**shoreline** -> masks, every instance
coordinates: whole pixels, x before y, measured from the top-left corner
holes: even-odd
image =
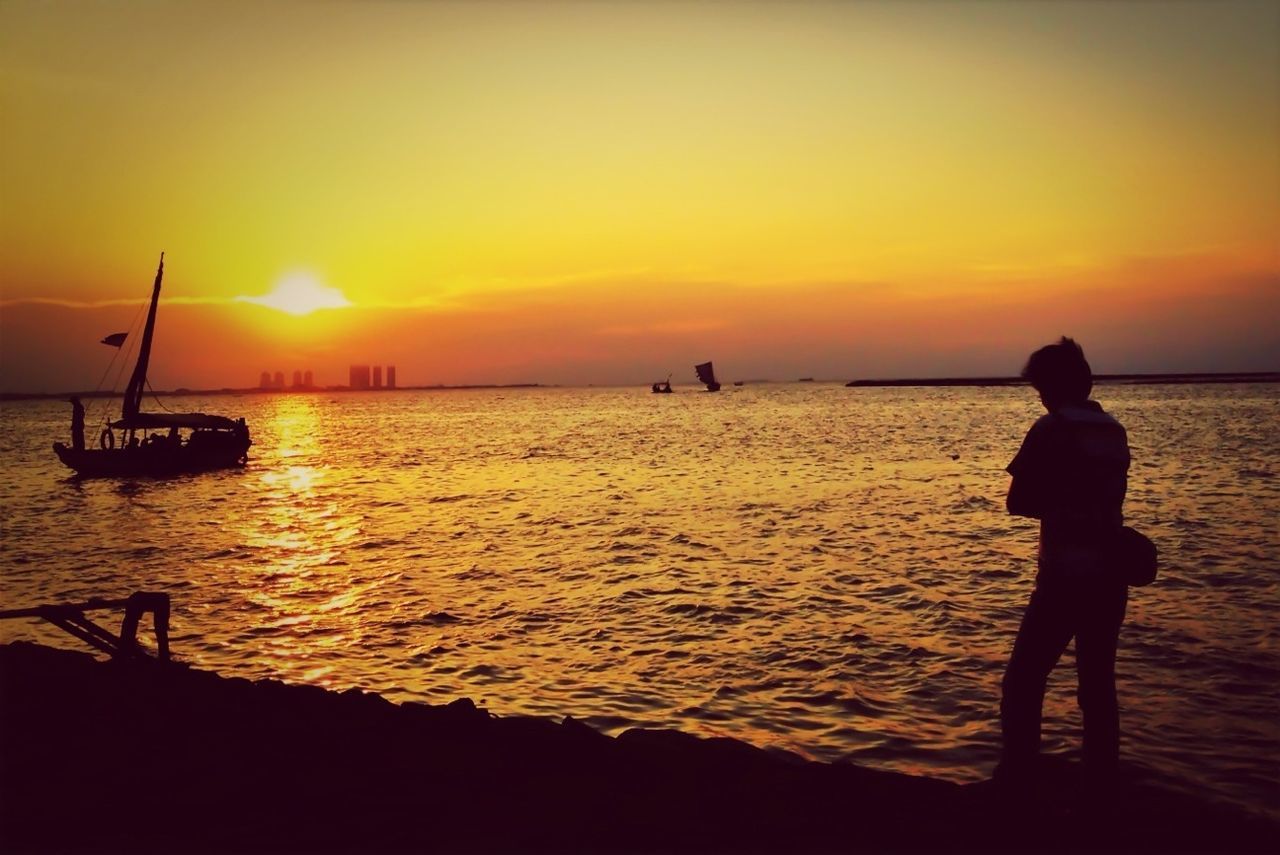
[[[1280,838],[1280,826],[1235,808],[1171,792],[1125,775],[1108,805],[1087,800],[1074,762],[1049,757],[1034,793],[1003,791],[989,782],[965,785],[840,763],[822,763],[724,738],[699,738],[676,731],[635,728],[611,738],[575,720],[493,716],[464,697],[447,705],[395,704],[376,694],[226,677],[181,665],[98,660],[88,654],[14,641],[0,647],[0,837],[7,851],[894,851],[1268,851]]]

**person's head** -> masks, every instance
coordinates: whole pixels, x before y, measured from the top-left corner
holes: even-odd
[[[1070,338],[1064,337],[1056,343],[1040,348],[1030,356],[1021,374],[1040,393],[1040,397],[1046,408],[1052,411],[1058,407],[1083,402],[1088,399],[1092,388],[1092,378],[1091,369],[1079,345]]]

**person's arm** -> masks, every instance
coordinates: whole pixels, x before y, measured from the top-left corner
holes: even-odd
[[[1006,499],[1006,507],[1009,514],[1039,519],[1043,518],[1045,503],[1039,484],[1032,478],[1013,476]]]
[[[1007,468],[1012,478],[1006,500],[1006,508],[1010,514],[1038,519],[1042,519],[1049,506],[1052,486],[1052,467],[1054,463],[1052,445],[1052,422],[1046,417],[1035,423],[1028,432],[1017,455]]]

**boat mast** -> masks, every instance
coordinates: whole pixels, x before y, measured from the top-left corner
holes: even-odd
[[[122,411],[122,419],[126,422],[132,421],[139,411],[145,385],[157,308],[164,268],[164,254],[162,251],[154,282],[150,306],[141,341],[138,360],[124,395]]]

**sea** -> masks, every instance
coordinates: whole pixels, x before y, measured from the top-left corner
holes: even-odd
[[[690,386],[662,396],[643,388],[552,388],[253,394],[159,398],[144,407],[245,416],[255,441],[244,469],[157,480],[75,480],[49,448],[69,436],[70,406],[60,399],[0,403],[0,595],[4,609],[163,590],[173,598],[172,645],[180,660],[227,675],[377,692],[394,701],[442,703],[466,696],[498,715],[573,716],[609,734],[642,726],[737,738],[766,749],[966,782],[988,777],[998,757],[1000,678],[1033,583],[1036,523],[1005,513],[1006,466],[1041,407],[1028,388],[854,388],[822,383],[747,384],[711,394]],[[1280,418],[1280,385],[1099,385],[1094,396],[1128,428],[1133,457],[1125,514],[1160,548],[1162,568],[1154,585],[1132,590],[1117,663],[1125,764],[1165,785],[1280,819]],[[1081,735],[1071,651],[1050,679],[1045,708],[1045,749],[1074,753]],[[0,620],[0,642],[26,638],[73,649],[81,643],[36,620]],[[119,399],[88,401],[88,436],[115,413]]]

